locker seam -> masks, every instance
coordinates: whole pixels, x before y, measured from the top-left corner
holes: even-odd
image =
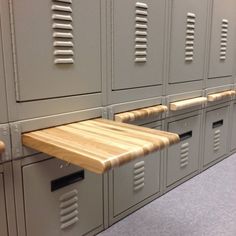
[[[19,101],[20,99],[19,85],[18,71],[17,57],[16,42],[15,25],[14,23],[13,2],[12,0],[8,0],[9,4],[10,16],[10,22],[11,40],[12,51],[13,59],[13,67],[14,77],[15,91],[16,101]]]

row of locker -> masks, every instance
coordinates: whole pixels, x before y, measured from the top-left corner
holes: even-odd
[[[115,169],[104,175],[98,175],[84,170],[80,168],[42,154],[38,154],[10,162],[0,165],[0,187],[1,191],[0,198],[1,209],[6,209],[0,212],[1,236],[15,236],[15,221],[17,221],[17,231],[19,236],[30,235],[38,236],[45,235],[93,235],[131,213],[135,210],[209,167],[236,150],[235,136],[236,132],[236,101],[222,103],[212,107],[183,114],[163,120],[147,123],[143,120],[140,125],[155,129],[163,129],[180,134],[180,143],[164,151],[152,154]],[[12,208],[14,206],[12,172],[14,180],[15,206],[16,217]],[[13,166],[13,173],[10,167]]]
[[[124,0],[100,0],[95,2],[91,0],[84,1],[60,0],[37,1],[27,0],[20,1],[12,0],[3,0],[0,4],[1,29],[0,36],[0,103],[1,111],[0,122],[14,121],[71,112],[125,102],[181,93],[194,90],[225,85],[234,83],[235,45],[235,4],[234,0],[223,2],[219,0],[157,0],[132,0],[128,2]]]
[[[197,96],[203,95],[203,88],[215,87],[226,84],[234,84],[234,13],[234,0],[227,0],[227,5],[218,0],[199,1],[175,0],[160,0],[126,1],[122,0],[76,1],[68,0],[30,1],[2,0],[0,4],[0,109],[0,123],[13,122],[22,122],[26,125],[20,130],[16,124],[1,125],[1,138],[12,152],[13,156],[21,160],[13,160],[16,214],[18,235],[75,235],[93,234],[123,217],[135,209],[162,194],[164,188],[169,189],[199,171],[199,166],[206,168],[213,163],[228,154],[227,141],[229,107],[225,104],[218,107],[210,107],[207,113],[200,111],[170,118],[165,128],[171,131],[180,133],[182,139],[181,143],[165,152],[138,160],[103,176],[98,176],[81,169],[41,155],[20,159],[33,154],[28,150],[20,151],[21,140],[15,140],[23,132],[69,122],[101,116],[101,107],[113,104],[186,92],[199,89]],[[1,206],[0,225],[4,235],[14,236],[14,204],[12,199],[13,183],[9,176],[11,172],[9,162],[1,165],[0,174],[0,202]],[[161,128],[163,121],[147,124],[153,128]],[[199,138],[205,136],[207,150],[201,150],[202,144]],[[236,110],[233,104],[234,116],[230,124],[235,128]],[[9,160],[11,153],[4,152],[3,160]],[[91,114],[85,116],[79,111],[89,109]],[[204,136],[202,128],[198,127],[206,127]],[[15,134],[9,140],[9,133]],[[178,95],[180,100],[186,95]],[[233,142],[231,149],[236,150]],[[61,114],[68,113],[66,117]]]
[[[102,107],[69,113],[64,114],[64,113],[53,116],[40,117],[35,119],[19,120],[19,121],[0,124],[0,141],[4,142],[5,146],[5,151],[0,160],[0,163],[21,158],[36,153],[36,151],[29,149],[22,145],[22,135],[29,132],[62,125],[77,122],[99,118],[109,119],[118,122],[129,122],[133,119],[123,120],[121,118],[131,114],[143,113],[146,123],[150,123],[156,120],[162,120],[177,116],[182,114],[201,109],[210,109],[216,105],[222,103],[229,102],[236,98],[236,91],[234,85],[232,84],[204,91],[192,91],[191,93],[187,93],[176,95],[134,101],[125,103],[115,104],[111,106]],[[132,120],[135,120],[134,125],[142,125],[142,120],[138,117]],[[227,89],[223,92],[219,92],[223,89]],[[150,116],[149,112],[142,110],[150,110]],[[156,110],[153,114],[153,109]],[[1,142],[0,144],[0,150],[1,148]]]

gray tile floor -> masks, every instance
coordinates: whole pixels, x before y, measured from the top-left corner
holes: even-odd
[[[100,234],[99,236],[159,236],[236,236],[236,155],[233,155],[178,187],[134,213]]]

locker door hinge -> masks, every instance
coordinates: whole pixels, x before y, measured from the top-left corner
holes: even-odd
[[[106,108],[102,108],[102,118],[107,119],[108,117],[108,109]]]
[[[110,106],[107,108],[108,118],[108,119],[113,120],[114,116],[114,110],[112,106]]]
[[[12,141],[12,158],[15,159],[21,158],[23,155],[22,143],[21,138],[21,127],[20,123],[11,123],[10,126]]]

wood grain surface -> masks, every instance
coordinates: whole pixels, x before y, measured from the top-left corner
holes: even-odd
[[[162,149],[168,146],[179,142],[179,136],[176,134],[137,126],[103,119],[94,119],[46,129],[23,134],[22,135],[22,143],[26,146],[36,150],[79,166],[93,172],[101,174],[110,169],[128,162],[138,157],[143,156]]]
[[[5,146],[4,142],[0,141],[0,154],[2,154],[5,150]]]
[[[185,109],[190,108],[192,107],[201,105],[207,102],[207,98],[205,97],[196,97],[198,98],[189,99],[175,102],[171,103],[170,104],[170,110],[172,111],[176,111]]]
[[[159,106],[155,106],[139,109],[130,111],[122,113],[116,114],[115,117],[115,121],[120,122],[128,123],[129,122],[136,121],[142,119],[147,119],[151,117],[158,116],[163,113],[167,111],[168,111],[168,107],[163,105],[157,105]]]
[[[221,92],[219,93],[211,94],[207,96],[209,102],[212,102],[222,100],[226,98],[230,98],[236,94],[236,91],[232,90],[230,90],[228,91]]]

